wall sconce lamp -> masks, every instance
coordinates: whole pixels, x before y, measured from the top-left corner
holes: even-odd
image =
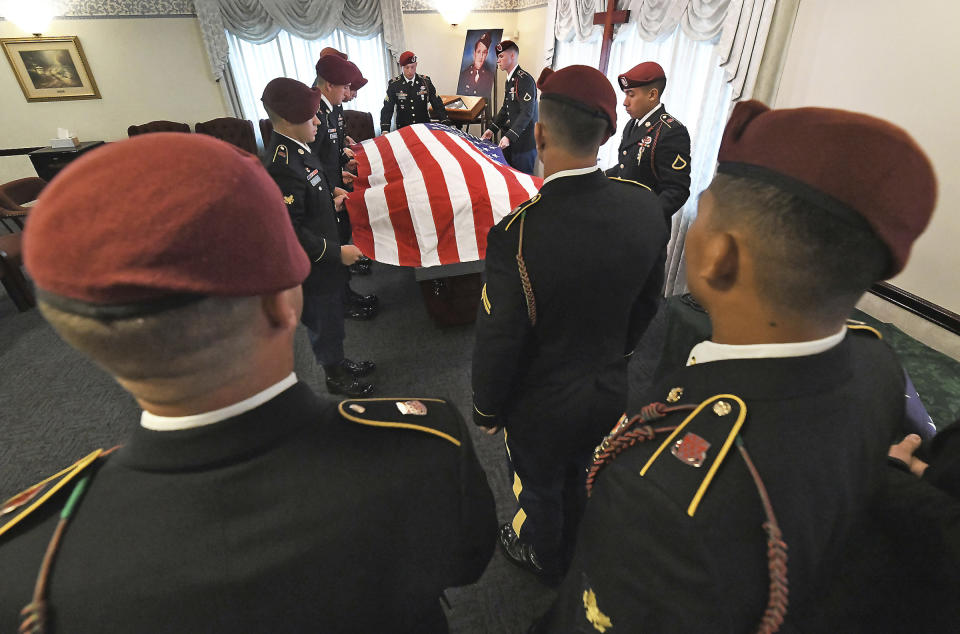
[[[0,0],[0,14],[7,20],[12,22],[25,31],[37,37],[48,30],[53,19],[57,13],[59,8],[57,0]]]
[[[433,0],[432,4],[434,7],[448,23],[455,27],[463,21],[471,11],[475,4],[475,0]]]

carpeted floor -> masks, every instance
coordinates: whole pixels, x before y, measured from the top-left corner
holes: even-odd
[[[94,448],[117,444],[138,420],[139,410],[131,398],[103,372],[59,340],[35,309],[19,314],[0,288],[0,500],[66,466]],[[372,359],[379,365],[375,378],[378,396],[442,396],[454,401],[468,421],[471,413],[470,368],[474,326],[438,329],[428,316],[411,270],[375,264],[373,276],[355,278],[354,287],[360,292],[374,292],[381,297],[381,314],[372,322],[347,322],[347,356],[356,359]],[[525,632],[534,617],[546,610],[553,593],[528,574],[513,567],[497,552],[478,584],[449,591],[451,632],[462,634],[511,634]],[[501,522],[512,518],[514,498],[508,481],[502,441],[473,429],[474,443],[495,495]],[[665,330],[662,310],[652,323],[630,365],[631,406],[648,385],[659,356]],[[296,342],[298,376],[323,394],[322,372],[316,369],[302,327]]]

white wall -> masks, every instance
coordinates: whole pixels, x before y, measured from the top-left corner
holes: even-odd
[[[508,12],[474,12],[468,15],[464,22],[454,27],[444,21],[440,13],[404,13],[403,17],[407,48],[418,55],[418,73],[429,75],[441,94],[455,94],[460,72],[461,55],[467,31],[477,29],[503,29],[505,40],[512,35],[519,35],[516,41],[520,49],[519,64],[536,78],[542,69],[544,32],[546,13],[545,6],[520,11]],[[497,71],[498,100],[502,102],[505,73]]]
[[[46,36],[77,35],[101,93],[101,99],[52,102],[27,102],[5,57],[0,62],[0,91],[2,106],[0,121],[0,147],[9,148],[49,145],[59,126],[76,132],[82,141],[126,139],[128,125],[163,119],[193,124],[228,114],[219,86],[213,81],[196,18],[130,18],[126,19],[55,19]],[[26,156],[0,157],[0,182],[36,174]],[[23,37],[27,35],[11,22],[0,20],[0,37]]]
[[[938,0],[915,0],[908,5],[890,0],[801,0],[775,107],[826,106],[860,111],[891,120],[906,129],[929,154],[939,177],[939,200],[931,225],[915,244],[908,268],[890,282],[904,289],[955,312],[960,312],[960,213],[960,181],[956,178],[960,170],[960,126],[956,114],[960,96],[959,67],[960,42],[954,25],[960,20],[960,4]]]

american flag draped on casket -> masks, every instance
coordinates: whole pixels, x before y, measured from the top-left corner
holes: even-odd
[[[542,180],[517,171],[506,165],[501,151],[495,146],[447,126],[432,123],[412,125],[354,146],[357,162],[357,179],[346,203],[352,225],[354,244],[371,259],[388,264],[406,266],[434,266],[484,259],[487,233],[491,227],[518,205],[533,196],[540,188]]]

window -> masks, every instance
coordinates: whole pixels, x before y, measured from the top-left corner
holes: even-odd
[[[380,33],[368,39],[357,38],[337,30],[321,40],[305,40],[282,30],[273,40],[263,44],[256,44],[243,40],[228,32],[227,36],[230,52],[230,61],[244,118],[252,120],[259,136],[258,119],[268,118],[260,100],[264,88],[270,80],[282,76],[296,79],[311,86],[316,78],[315,65],[322,49],[329,46],[347,54],[350,60],[358,66],[369,81],[367,85],[359,91],[356,99],[346,104],[346,108],[372,113],[375,127],[379,122],[379,112],[393,65]]]

